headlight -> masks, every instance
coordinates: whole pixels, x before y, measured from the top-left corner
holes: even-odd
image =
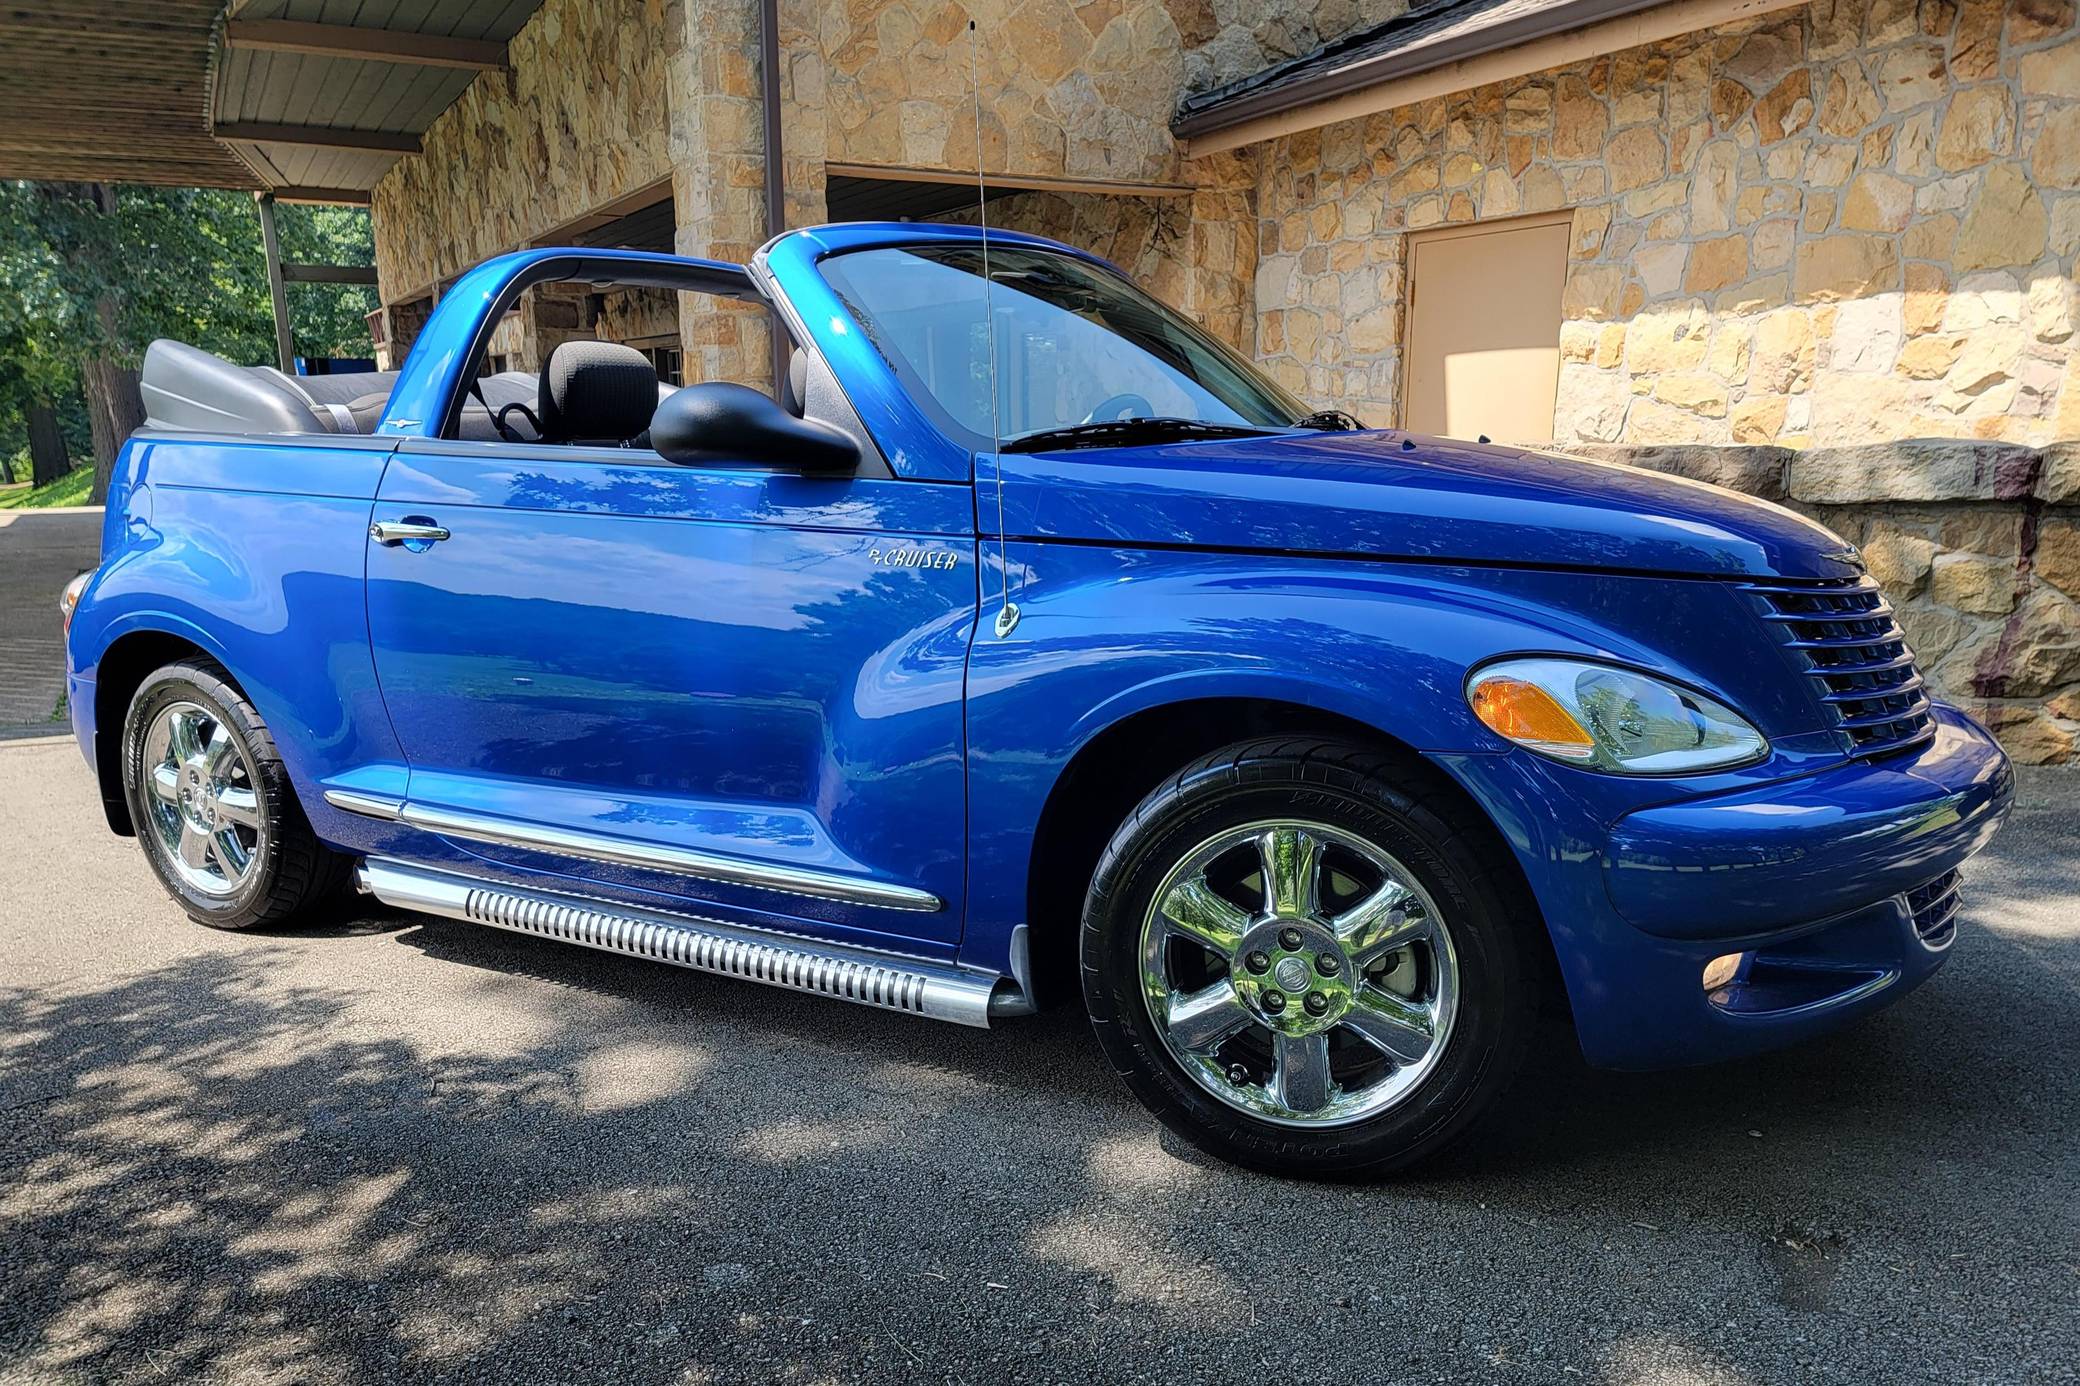
[[[72,619],[85,588],[94,574],[90,571],[79,574],[66,585],[61,593],[58,604],[63,620],[63,627],[68,633]]]
[[[1760,758],[1768,750],[1766,739],[1736,712],[1710,697],[1644,673],[1614,666],[1558,658],[1530,657],[1505,660],[1480,669],[1469,682],[1467,696],[1478,719],[1506,740],[1555,759],[1613,773],[1672,774],[1724,767]]]

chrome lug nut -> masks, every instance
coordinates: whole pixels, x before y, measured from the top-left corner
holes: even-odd
[[[1278,941],[1281,947],[1289,951],[1296,950],[1300,947],[1303,941],[1302,935],[1297,929],[1288,927],[1281,930],[1278,935]]]
[[[1340,962],[1333,954],[1322,954],[1316,958],[1316,969],[1323,977],[1335,977],[1340,970]]]
[[[1245,966],[1251,973],[1262,974],[1268,971],[1270,964],[1268,956],[1261,951],[1251,951],[1244,959]]]
[[[1311,992],[1305,997],[1304,1006],[1309,1015],[1318,1017],[1324,1014],[1328,1008],[1329,1004],[1328,998],[1320,992]]]
[[[1267,991],[1262,998],[1262,1005],[1265,1010],[1273,1014],[1281,1013],[1286,1006],[1286,997],[1278,991]]]

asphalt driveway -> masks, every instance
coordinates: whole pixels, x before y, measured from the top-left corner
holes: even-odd
[[[0,1381],[1182,1381],[2051,1382],[2073,1380],[2080,1355],[2080,864],[2080,775],[2038,772],[1996,850],[1972,870],[1957,955],[1932,984],[1853,1033],[1756,1063],[1683,1075],[1615,1076],[1584,1072],[1555,1033],[1498,1121],[1453,1161],[1384,1187],[1314,1187],[1237,1172],[1172,1149],[1108,1073],[1077,1017],[1057,1014],[991,1033],[958,1030],[442,921],[350,910],[304,936],[222,935],[186,923],[160,894],[132,844],[106,834],[78,753],[63,740],[0,743]]]
[[[47,725],[56,720],[64,687],[64,654],[57,600],[65,584],[97,561],[103,513],[98,507],[0,511],[0,738],[25,725]]]

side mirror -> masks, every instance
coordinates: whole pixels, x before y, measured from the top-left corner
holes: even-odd
[[[682,387],[658,402],[649,430],[651,446],[667,460],[681,465],[747,463],[788,471],[820,475],[851,474],[861,460],[858,445],[849,435],[829,425],[796,417],[765,394],[742,385],[723,382],[703,382]]]

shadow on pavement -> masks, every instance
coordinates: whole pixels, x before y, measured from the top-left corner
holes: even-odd
[[[1638,1077],[1590,1073],[1554,1030],[1499,1118],[1452,1158],[1382,1187],[1318,1187],[1258,1177],[1174,1153],[1111,1075],[1076,1015],[1054,1014],[992,1034],[929,1025],[436,920],[362,914],[298,939],[248,938],[120,979],[0,989],[0,1376],[32,1380],[1186,1380],[1596,1379],[1696,1381],[2046,1379],[2071,1366],[2080,1260],[2070,1036],[2080,1032],[2080,830],[2052,804],[2028,813],[1972,879],[1970,921],[1951,967],[1885,1016],[1832,1040],[1733,1068]],[[294,984],[284,975],[331,950],[374,948],[428,991]]]

